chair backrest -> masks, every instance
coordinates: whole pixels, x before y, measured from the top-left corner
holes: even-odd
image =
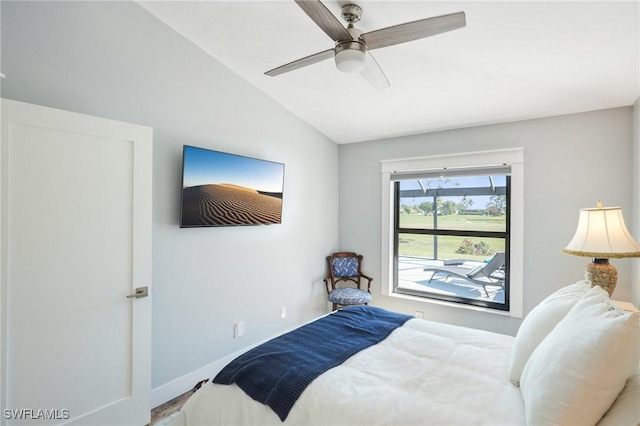
[[[335,288],[335,284],[339,281],[351,281],[357,284],[358,288],[360,288],[361,282],[361,266],[362,256],[352,252],[337,252],[327,257],[328,267],[329,270],[328,277],[331,281],[332,287]]]
[[[474,269],[467,274],[470,278],[476,278],[480,276],[485,276],[487,277],[504,266],[505,262],[505,252],[497,252],[491,259],[489,262]]]

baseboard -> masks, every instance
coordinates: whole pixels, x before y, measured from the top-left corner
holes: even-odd
[[[151,408],[155,408],[193,389],[196,383],[204,379],[211,379],[229,363],[244,351],[241,351],[225,357],[212,363],[171,381],[152,390],[151,393]]]
[[[155,408],[191,390],[200,381],[206,379],[211,379],[221,371],[226,365],[245,352],[262,343],[269,339],[265,339],[241,350],[226,356],[214,362],[158,387],[151,390],[151,408]],[[280,333],[282,334],[290,329]]]

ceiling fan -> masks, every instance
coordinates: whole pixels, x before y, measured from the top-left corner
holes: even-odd
[[[359,21],[362,15],[362,8],[355,3],[347,3],[342,6],[342,17],[348,24],[346,29],[341,23],[326,7],[320,0],[294,0],[298,5],[335,43],[334,48],[313,54],[265,72],[266,76],[275,76],[326,60],[334,57],[338,70],[345,72],[358,72],[374,87],[381,90],[389,87],[388,79],[369,51],[375,49],[394,45],[423,38],[464,27],[466,23],[464,12],[460,12],[418,20],[364,33],[353,25]]]

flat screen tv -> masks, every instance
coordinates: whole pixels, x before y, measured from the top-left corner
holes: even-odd
[[[183,162],[180,228],[281,224],[284,178],[284,164],[196,147],[185,145],[183,149]]]

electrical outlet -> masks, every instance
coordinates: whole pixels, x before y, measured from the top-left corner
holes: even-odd
[[[286,311],[286,307],[282,306],[284,307],[281,307],[280,312],[280,319],[285,319],[287,314]]]
[[[414,316],[417,318],[421,318],[421,320],[424,316],[423,312],[419,311],[415,311],[414,314]]]
[[[240,321],[240,322],[234,324],[234,338],[237,338],[242,336],[245,332],[245,323],[244,321]]]

